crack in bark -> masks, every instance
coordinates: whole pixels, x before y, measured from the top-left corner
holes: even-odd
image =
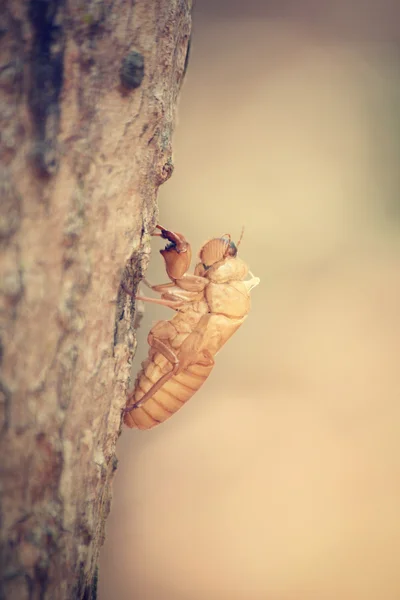
[[[48,176],[55,174],[58,168],[59,158],[59,153],[57,137],[59,131],[60,111],[59,99],[63,84],[64,74],[64,58],[65,36],[63,29],[63,20],[64,0],[30,0],[28,15],[33,29],[33,40],[31,53],[29,103],[34,122],[36,138],[33,151],[34,162],[40,174]]]

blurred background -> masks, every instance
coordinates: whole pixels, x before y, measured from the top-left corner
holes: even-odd
[[[114,484],[114,496],[100,568],[100,600],[396,600],[400,599],[400,205],[399,197],[400,113],[399,9],[394,1],[245,1],[197,0],[190,63],[182,94],[174,143],[175,173],[159,194],[160,223],[186,235],[196,251],[206,239],[230,232],[235,240],[246,227],[239,253],[262,282],[252,293],[253,305],[248,320],[218,355],[215,370],[203,388],[173,419],[148,432],[124,430],[117,449],[120,461]],[[147,353],[146,335],[154,321],[171,316],[171,312],[149,304],[139,330],[135,373]],[[148,279],[156,284],[167,280],[155,238]]]

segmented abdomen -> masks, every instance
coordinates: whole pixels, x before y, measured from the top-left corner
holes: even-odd
[[[194,364],[171,378],[150,398],[140,407],[125,414],[124,422],[129,428],[149,429],[165,421],[181,408],[203,384],[209,375],[213,367],[198,364]],[[163,355],[156,353],[153,359],[145,362],[137,378],[133,395],[129,399],[129,405],[138,402],[149,389],[161,378],[163,374],[171,370],[172,366]]]

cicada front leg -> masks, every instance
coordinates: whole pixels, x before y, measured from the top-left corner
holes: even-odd
[[[163,256],[168,277],[175,283],[179,279],[185,276],[190,267],[191,259],[191,247],[184,236],[182,234],[170,231],[157,224],[157,228],[161,230],[161,234],[154,234],[152,235],[158,235],[169,242],[164,249],[159,251],[162,256]]]

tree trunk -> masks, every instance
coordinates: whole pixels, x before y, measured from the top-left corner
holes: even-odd
[[[135,346],[133,300],[121,289],[121,281],[134,292],[147,266],[150,234],[156,221],[156,195],[158,186],[172,174],[171,141],[177,98],[185,67],[191,23],[189,0],[85,0],[9,0],[1,21],[1,209],[0,216],[1,276],[1,468],[2,572],[0,597],[18,600],[95,598],[96,564],[110,506],[112,477],[117,465],[115,450]]]

